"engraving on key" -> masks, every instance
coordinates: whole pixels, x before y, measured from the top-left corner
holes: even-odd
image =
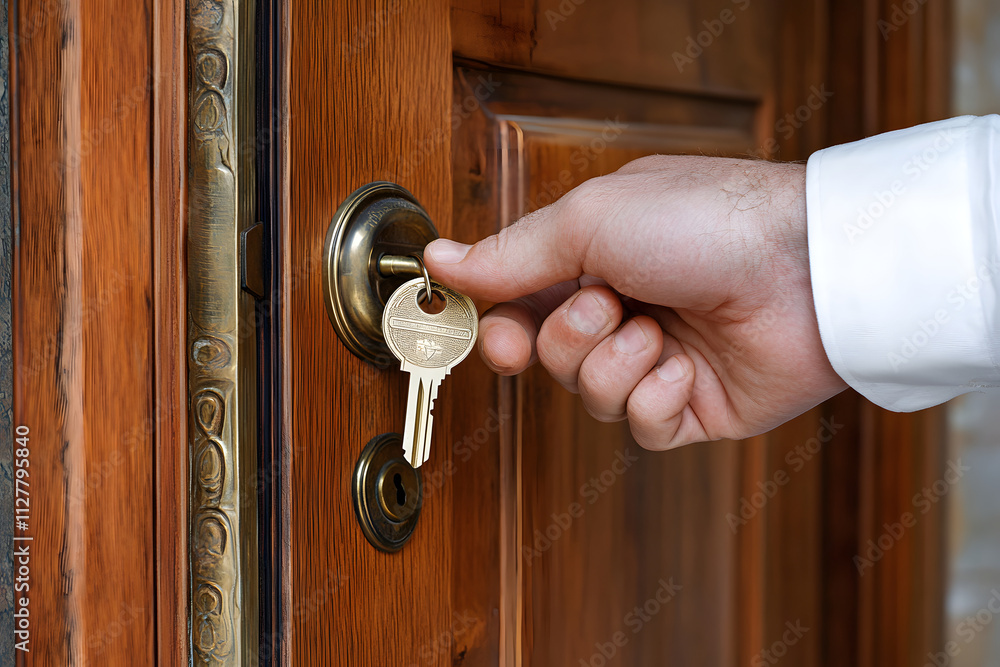
[[[428,459],[433,420],[431,413],[440,383],[455,365],[461,362],[474,347],[478,331],[478,314],[471,298],[433,282],[435,299],[444,298],[444,309],[437,313],[427,313],[420,307],[419,300],[426,299],[424,278],[416,278],[400,286],[390,297],[383,314],[383,332],[387,345],[401,363],[401,370],[410,374],[410,378],[403,446],[407,461],[416,469]]]

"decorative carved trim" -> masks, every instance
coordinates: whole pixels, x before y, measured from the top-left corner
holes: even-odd
[[[251,317],[243,317],[249,297],[241,293],[239,278],[239,235],[252,217],[252,197],[244,196],[253,181],[252,168],[237,149],[245,133],[253,130],[243,120],[252,114],[251,82],[245,72],[253,66],[239,59],[252,58],[252,50],[243,48],[247,22],[253,20],[252,4],[236,0],[188,0],[187,29],[189,67],[188,160],[188,321],[190,508],[190,623],[192,660],[194,665],[233,666],[256,663],[256,493],[253,485],[255,461],[255,426],[245,413],[253,399],[252,363],[254,341]]]

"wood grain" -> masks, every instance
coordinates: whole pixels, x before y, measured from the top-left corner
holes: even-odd
[[[184,31],[184,2],[177,0],[156,0],[153,7],[153,55],[155,78],[152,105],[153,178],[152,182],[154,371],[153,378],[153,400],[159,423],[155,432],[154,471],[155,478],[156,664],[162,667],[180,667],[188,664],[188,642],[187,473],[187,387],[185,347],[187,315],[186,311],[185,198],[185,101],[186,77]]]
[[[338,340],[327,317],[320,284],[320,250],[335,209],[351,191],[372,180],[393,180],[410,190],[425,207],[443,235],[451,233],[450,138],[449,134],[450,44],[446,3],[349,2],[291,4],[288,159],[289,203],[287,210],[291,272],[283,294],[290,310],[289,392],[285,396],[292,406],[291,460],[292,639],[295,665],[450,665],[451,637],[478,632],[488,619],[474,617],[466,624],[452,607],[451,484],[446,482],[425,502],[415,535],[401,552],[389,555],[376,551],[364,538],[353,514],[349,482],[358,454],[369,439],[382,433],[402,430],[406,377],[397,371],[380,371],[352,356]],[[451,454],[445,444],[458,438],[447,407],[458,398],[451,378],[441,388],[435,422],[435,443],[424,471],[440,470]],[[458,382],[467,370],[463,364],[452,377]]]
[[[477,526],[477,531],[455,530],[451,538],[453,557],[453,606],[488,620],[480,632],[459,637],[451,652],[452,663],[480,667],[515,664],[520,598],[518,587],[520,564],[517,529],[519,523],[517,442],[519,429],[515,379],[495,377],[474,354],[462,364],[463,374],[449,381],[461,402],[450,409],[453,420],[459,420],[459,435],[450,443],[453,526]],[[460,69],[453,78],[453,126],[452,141],[453,221],[452,237],[468,244],[497,231],[500,224],[498,213],[504,204],[497,185],[501,166],[496,157],[495,124],[484,112],[483,103],[473,95],[467,109],[462,102],[471,98],[467,82]],[[479,303],[481,313],[489,304]]]
[[[453,0],[451,16],[455,55],[499,66],[587,81],[625,84],[647,89],[726,94],[765,89],[775,73],[772,46],[779,42],[776,0],[701,0],[694,2],[635,0],[571,2],[552,0],[502,2],[498,0]]]
[[[143,2],[98,3],[75,1],[62,6],[19,3],[13,29],[19,37],[12,96],[18,139],[14,173],[22,222],[15,293],[15,420],[31,429],[32,550],[32,653],[18,653],[20,664],[148,664],[154,662],[154,434],[158,426],[153,401],[153,366],[151,184],[151,6]]]

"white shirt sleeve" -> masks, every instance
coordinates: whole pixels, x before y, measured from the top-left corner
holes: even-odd
[[[807,166],[808,240],[814,300],[823,344],[835,371],[851,386],[879,406],[906,412],[929,407],[971,391],[995,391],[1000,384],[1000,323],[998,319],[998,279],[1000,275],[1000,239],[997,202],[1000,185],[1000,116],[966,116],[910,128],[822,150],[812,155]]]

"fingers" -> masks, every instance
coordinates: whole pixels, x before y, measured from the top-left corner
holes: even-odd
[[[629,396],[636,386],[654,366],[661,352],[663,341],[662,331],[653,319],[645,316],[638,316],[627,321],[612,335],[600,342],[582,362],[579,375],[579,391],[585,407],[590,414],[600,421],[619,421],[626,418],[626,408]]]
[[[627,415],[632,433],[638,443],[645,448],[653,450],[663,450],[710,439],[690,404],[694,390],[695,374],[695,364],[686,354],[679,353],[668,358],[663,364],[652,370],[635,386],[628,398]]]
[[[496,234],[469,246],[446,239],[439,239],[426,246],[423,257],[432,276],[437,280],[472,297],[496,302],[509,301],[532,294],[560,282],[576,279],[583,273],[581,269],[586,249],[586,221],[578,219],[570,220],[564,212],[566,207],[561,200],[523,218]]]
[[[513,375],[519,373],[531,365],[537,359],[535,348],[537,325],[527,306],[518,302],[508,302],[496,306],[485,313],[481,319],[479,331],[479,349],[482,359],[493,372],[502,375]]]
[[[619,421],[627,418],[636,441],[646,449],[661,450],[710,439],[692,406],[697,366],[678,339],[664,332],[660,318],[669,319],[672,313],[656,313],[657,319],[641,314],[622,323],[623,307],[617,295],[605,285],[593,284],[582,288],[556,308],[552,306],[577,284],[572,280],[526,298],[498,305],[484,315],[480,327],[480,351],[489,368],[503,375],[517,374],[539,359],[555,380],[571,391],[578,391],[589,414],[601,421]],[[712,384],[712,378],[705,376],[701,385]]]
[[[712,412],[721,409],[695,397],[696,363],[678,337],[664,333],[665,323],[679,329],[684,324],[668,309],[656,309],[648,315],[637,315],[622,323],[623,307],[618,295],[604,284],[590,284],[573,293],[578,281],[568,281],[535,295],[495,306],[483,316],[480,328],[480,353],[493,371],[505,375],[518,374],[538,359],[554,379],[570,391],[579,392],[586,409],[596,419],[607,422],[628,419],[636,441],[647,449],[662,450],[711,439],[698,416],[695,407]],[[718,378],[711,373],[701,373],[699,392],[717,394]],[[567,293],[571,297],[554,307]],[[696,354],[702,365],[706,361]]]
[[[617,296],[606,286],[592,285],[580,290],[550,315],[541,326],[537,342],[538,357],[545,368],[560,384],[570,391],[577,392],[580,369],[586,357],[610,334],[619,326],[622,318],[622,305]]]
[[[529,296],[495,306],[483,315],[480,322],[479,345],[480,354],[487,366],[499,375],[510,375],[520,373],[537,360],[536,341],[542,322],[580,286],[576,280],[558,284]]]

